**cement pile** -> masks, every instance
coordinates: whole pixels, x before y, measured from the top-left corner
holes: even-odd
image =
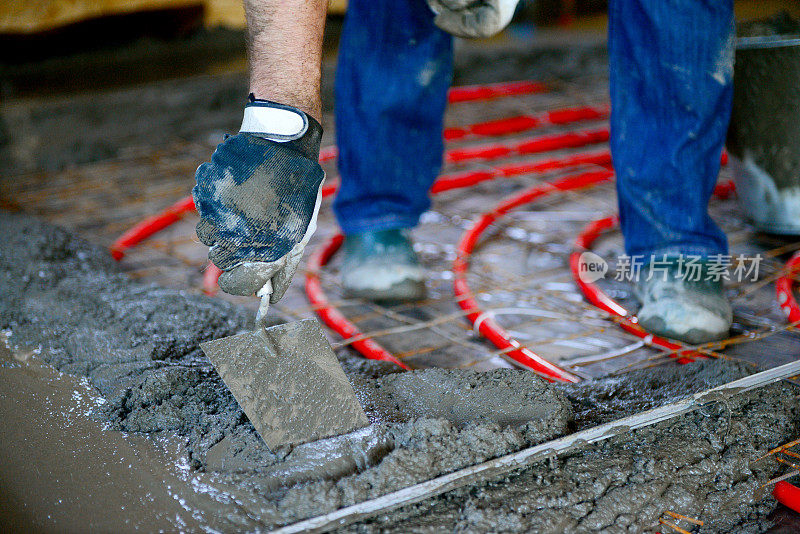
[[[220,487],[221,515],[231,528],[268,528],[324,513],[592,425],[645,409],[747,374],[747,369],[720,361],[642,372],[576,386],[550,385],[526,371],[498,370],[487,373],[434,369],[402,373],[389,365],[341,354],[342,363],[372,424],[352,434],[272,451],[265,446],[197,345],[203,341],[230,335],[252,326],[249,317],[220,300],[135,283],[117,271],[107,252],[50,225],[20,215],[0,214],[6,240],[0,244],[0,328],[12,330],[12,344],[29,349],[42,346],[42,357],[61,371],[86,376],[107,400],[99,416],[119,430],[151,433],[174,430],[183,436],[191,467],[213,474]],[[792,385],[779,385],[691,416],[589,449],[489,485],[457,491],[401,511],[376,523],[362,523],[356,530],[451,527],[465,531],[527,530],[636,532],[657,527],[657,518],[664,509],[715,520],[712,532],[762,528],[775,501],[754,499],[751,492],[777,470],[773,464],[748,465],[758,453],[797,436],[798,407]]]

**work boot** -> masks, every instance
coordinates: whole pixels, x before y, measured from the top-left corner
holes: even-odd
[[[426,294],[424,269],[420,265],[418,259],[405,230],[395,229],[389,230],[347,235],[343,244],[342,281],[345,297],[391,302],[421,300]]]
[[[639,324],[650,333],[695,345],[727,338],[732,320],[732,312],[731,307],[723,292],[722,280],[708,280],[709,269],[708,262],[699,262],[699,273],[688,270],[675,259],[662,267],[654,268],[648,281],[649,269],[643,269],[635,290],[642,305],[638,315]]]

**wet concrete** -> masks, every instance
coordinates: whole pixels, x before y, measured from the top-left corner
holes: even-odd
[[[312,480],[330,482],[362,470],[361,480],[351,480],[350,499],[414,482],[565,433],[572,409],[562,394],[528,374],[507,370],[487,375],[462,371],[443,381],[448,372],[434,370],[415,373],[420,383],[409,382],[417,395],[410,396],[403,386],[405,379],[384,363],[347,358],[343,365],[373,424],[365,430],[296,447],[267,448],[200,349],[199,343],[252,328],[250,316],[219,300],[133,283],[118,272],[105,251],[54,227],[23,215],[0,214],[0,222],[9,238],[0,244],[0,282],[6,289],[0,301],[1,326],[14,332],[9,342],[18,350],[40,350],[42,359],[62,371],[85,376],[106,400],[97,409],[113,428],[130,432],[178,432],[184,440],[190,467],[222,473],[243,484],[242,475],[257,492],[284,491],[294,483]],[[310,514],[316,509],[290,487],[285,498],[261,504],[258,515],[271,525]],[[477,413],[487,413],[479,422],[472,420]],[[460,385],[475,392],[460,392]],[[498,409],[498,403],[513,407]]]
[[[435,501],[406,508],[400,514],[351,529],[355,531],[425,531],[446,523],[456,532],[651,532],[659,530],[658,518],[667,510],[703,520],[706,524],[698,532],[765,532],[772,523],[766,518],[775,505],[759,488],[777,468],[772,462],[752,462],[776,440],[787,440],[797,434],[797,388],[787,385],[777,385],[684,417],[679,421],[641,430],[524,471],[483,487],[460,490]]]
[[[203,525],[223,524],[249,530],[285,524],[354,503],[583,428],[652,407],[747,374],[749,369],[722,361],[709,361],[689,366],[669,366],[571,386],[552,386],[525,371],[500,369],[486,373],[435,369],[403,373],[387,364],[338,355],[371,424],[350,434],[292,447],[267,448],[198,347],[200,343],[253,328],[249,317],[223,301],[135,283],[117,272],[106,251],[28,216],[0,214],[6,240],[0,243],[0,327],[12,331],[10,342],[18,351],[38,350],[41,358],[62,371],[83,377],[106,401],[92,404],[92,412],[113,429],[157,435],[171,431],[179,436],[187,470],[196,479],[179,486],[178,497],[191,502],[202,485],[201,495],[215,495],[208,515],[195,515]],[[751,458],[798,435],[797,390],[787,384],[717,405],[676,422],[637,432],[534,467],[495,483],[457,491],[352,529],[362,531],[452,528],[462,531],[509,530],[638,532],[655,528],[654,518],[666,509],[712,521],[711,531],[759,531],[776,504],[752,492],[778,470],[774,464],[750,465]],[[91,496],[76,483],[75,493],[88,500]],[[41,400],[39,390],[32,390],[33,405]],[[19,434],[24,417],[13,428]],[[54,506],[45,500],[38,510]]]
[[[5,532],[174,531],[184,529],[199,530],[209,521],[199,509],[193,507],[202,496],[177,490],[186,486],[184,469],[173,461],[180,444],[173,435],[162,436],[157,440],[104,429],[93,415],[105,402],[84,379],[66,375],[40,363],[28,353],[16,353],[16,357],[0,342],[0,504],[1,530]]]

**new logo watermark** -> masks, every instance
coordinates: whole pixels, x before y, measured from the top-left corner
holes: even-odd
[[[578,275],[581,281],[588,283],[592,283],[602,278],[604,278],[609,269],[608,263],[600,256],[590,251],[583,251],[579,258],[579,264]]]
[[[757,281],[759,277],[759,269],[763,258],[761,254],[751,255],[714,255],[706,257],[679,254],[666,256],[624,255],[617,257],[613,274],[616,281],[638,282],[642,280],[648,281],[657,278],[665,280],[670,276],[687,281],[734,281],[738,282]],[[609,272],[609,264],[600,256],[590,251],[584,251],[579,255],[578,276],[582,282],[591,283],[606,277]]]

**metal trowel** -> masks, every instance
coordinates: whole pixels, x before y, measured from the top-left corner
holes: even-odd
[[[310,319],[273,326],[266,326],[264,321],[272,289],[269,283],[259,294],[262,300],[254,331],[203,343],[201,347],[267,446],[272,450],[282,445],[301,443],[350,432],[367,425],[368,421],[352,387],[317,321]]]

